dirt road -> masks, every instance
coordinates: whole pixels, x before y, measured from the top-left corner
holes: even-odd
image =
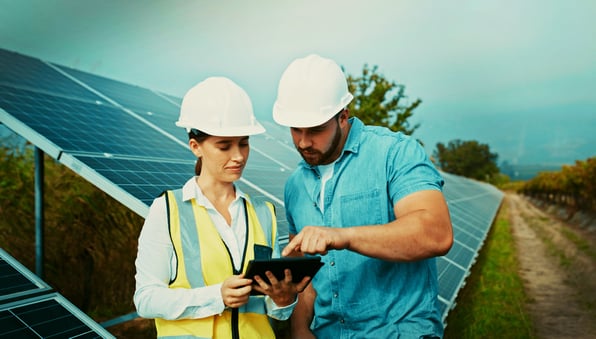
[[[524,198],[508,192],[504,201],[508,206],[521,269],[520,273],[531,301],[528,306],[536,327],[539,338],[596,338],[596,232],[589,232],[573,225],[564,223],[537,208]]]

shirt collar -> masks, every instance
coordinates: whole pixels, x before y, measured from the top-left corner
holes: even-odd
[[[196,182],[196,176],[194,176],[186,182],[182,188],[182,193],[183,201],[187,201],[193,198],[195,198],[198,204],[204,206],[210,206],[212,205],[204,195]],[[240,198],[247,199],[246,194],[236,185],[234,185],[236,193],[236,197],[234,202],[240,199]]]
[[[361,139],[361,136],[365,126],[359,118],[355,117],[352,117],[348,120],[351,125],[351,127],[345,144],[344,145],[343,152],[349,151],[354,153],[358,153],[359,148]]]

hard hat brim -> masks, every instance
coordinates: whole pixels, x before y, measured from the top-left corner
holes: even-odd
[[[307,112],[290,111],[280,106],[277,102],[274,104],[272,116],[275,122],[280,125],[288,127],[303,128],[309,128],[318,126],[324,124],[343,109],[353,100],[353,96],[351,93],[347,93],[342,99],[340,103],[337,106],[326,109],[324,113],[322,112],[311,111]]]
[[[192,124],[182,121],[176,121],[176,126],[188,129],[192,129],[192,128],[200,130],[202,132],[212,136],[226,137],[239,136],[245,136],[261,134],[266,131],[264,127],[259,123],[255,121],[253,125],[249,126],[233,127],[225,126],[220,128],[212,126],[196,126],[196,124]]]

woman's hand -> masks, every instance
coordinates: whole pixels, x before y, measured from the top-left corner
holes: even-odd
[[[253,280],[244,278],[244,274],[239,275],[235,275],[228,278],[223,282],[221,288],[221,292],[223,300],[225,306],[233,308],[237,308],[248,303],[250,293],[252,289],[251,285]]]
[[[277,306],[282,307],[287,306],[295,302],[297,294],[303,291],[311,280],[311,277],[304,277],[300,283],[292,283],[292,275],[290,269],[285,269],[285,278],[279,281],[272,272],[268,271],[265,273],[270,283],[270,285],[258,275],[253,278],[257,282],[252,286],[255,290],[269,296]]]

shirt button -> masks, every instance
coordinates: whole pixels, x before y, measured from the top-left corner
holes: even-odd
[[[333,261],[329,263],[331,264],[329,265],[334,266],[335,264],[335,262]]]
[[[341,320],[340,318],[340,323],[344,324],[343,323],[345,322],[343,318]]]
[[[338,296],[337,292],[336,294],[335,292],[333,295],[334,298],[337,298]]]

